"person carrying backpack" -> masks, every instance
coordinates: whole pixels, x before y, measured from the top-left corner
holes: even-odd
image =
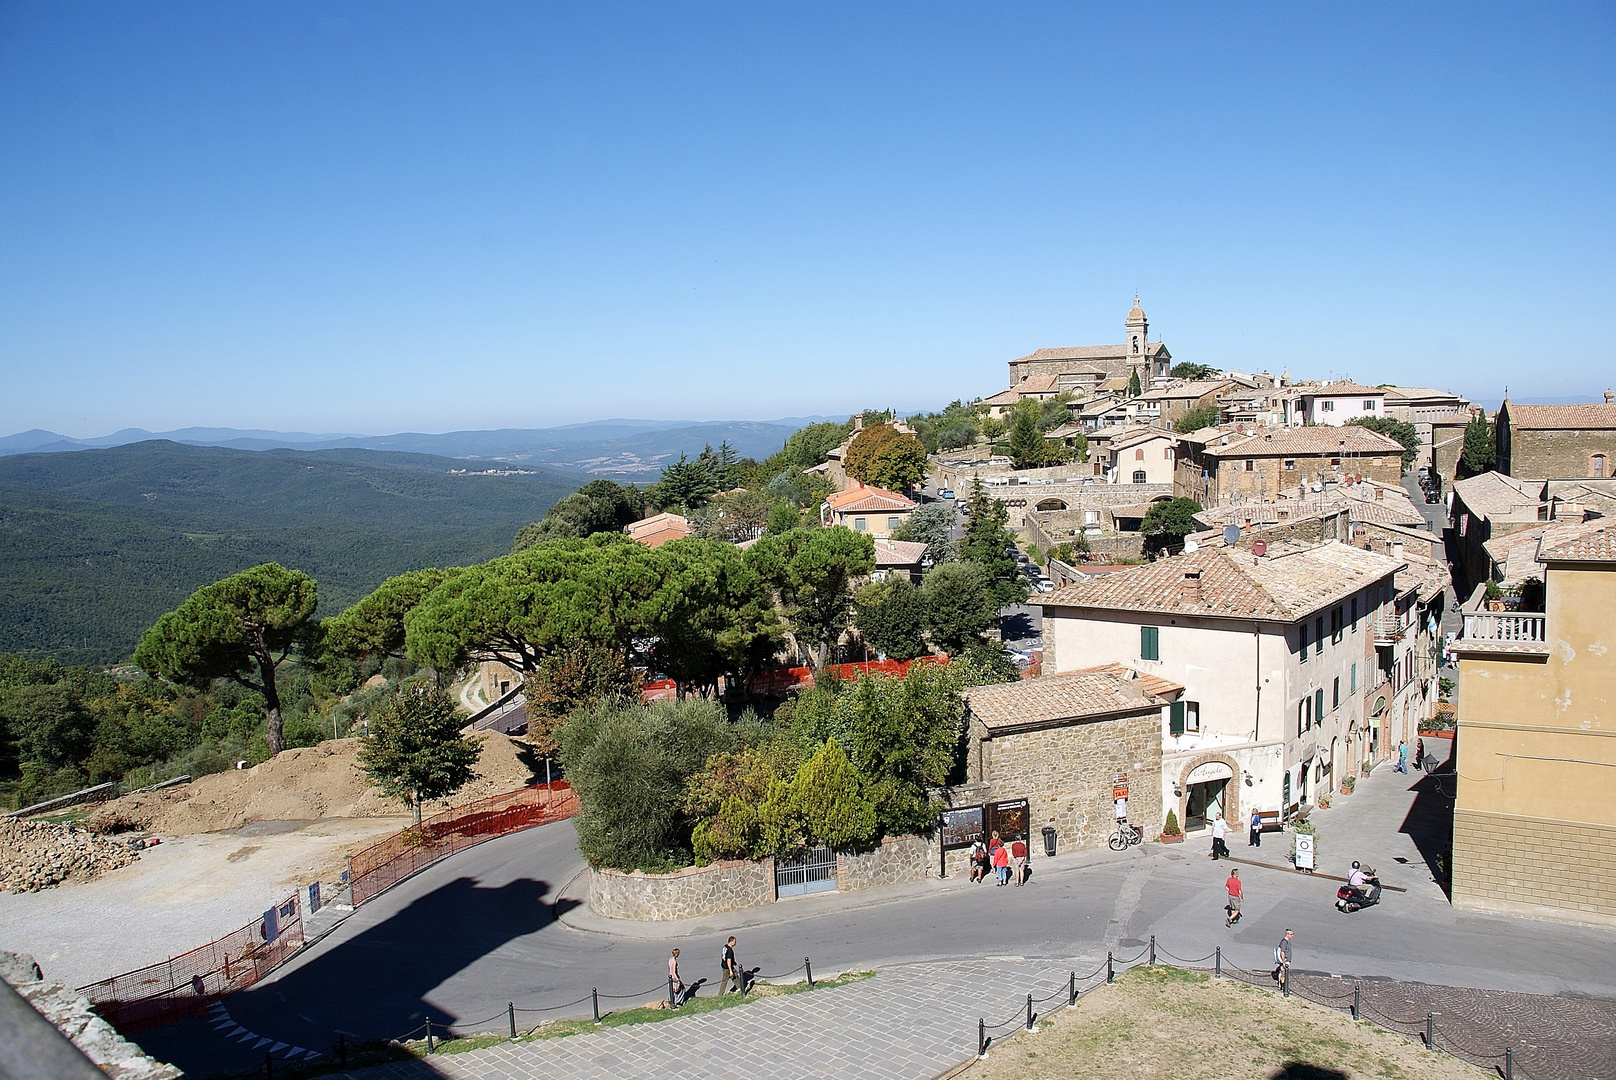
[[[1275,953],[1276,964],[1271,974],[1272,979],[1283,984],[1288,983],[1288,971],[1292,957],[1292,942],[1294,935],[1293,929],[1287,928],[1282,938],[1276,946]]]

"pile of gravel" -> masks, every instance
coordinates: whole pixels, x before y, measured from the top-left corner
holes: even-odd
[[[31,892],[51,887],[66,881],[87,881],[99,875],[128,865],[137,858],[127,842],[97,836],[81,828],[51,823],[26,821],[0,817],[0,892]]]

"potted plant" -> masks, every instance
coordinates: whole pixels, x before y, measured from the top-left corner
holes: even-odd
[[[1330,808],[1332,796],[1328,794],[1320,794],[1317,800],[1317,807],[1322,810]]]
[[[1356,777],[1350,774],[1343,777],[1340,786],[1342,794],[1351,794],[1354,789],[1356,781]]]
[[[1169,808],[1160,839],[1162,843],[1178,843],[1184,841],[1184,835],[1180,827],[1175,811]]]

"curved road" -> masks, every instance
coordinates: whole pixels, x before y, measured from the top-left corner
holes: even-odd
[[[1200,843],[1090,852],[1044,862],[1029,888],[1002,888],[949,879],[866,900],[813,898],[737,915],[738,931],[741,960],[768,973],[789,970],[810,955],[818,972],[956,957],[1103,957],[1108,947],[1130,952],[1154,933],[1161,947],[1193,960],[1221,945],[1229,961],[1254,969],[1269,965],[1273,944],[1288,926],[1297,930],[1297,968],[1523,991],[1616,997],[1616,970],[1604,962],[1616,944],[1616,930],[1471,914],[1452,910],[1417,860],[1407,832],[1408,779],[1383,771],[1364,783],[1348,805],[1321,816],[1321,851],[1340,861],[1346,834],[1384,834],[1383,878],[1410,891],[1390,894],[1380,908],[1349,916],[1333,909],[1335,881],[1242,864],[1247,896],[1242,926],[1224,929],[1221,884],[1228,868],[1208,862]],[[570,822],[562,822],[485,843],[437,864],[366,905],[298,960],[226,1003],[233,1022],[272,1040],[323,1051],[344,1031],[351,1038],[395,1037],[418,1027],[424,1018],[501,1030],[508,1000],[523,1008],[554,1006],[588,996],[591,986],[641,1002],[657,995],[670,946],[681,946],[684,977],[716,982],[720,942],[734,928],[718,916],[677,938],[638,926],[632,936],[580,929],[556,918],[555,902],[582,868]],[[150,1051],[196,1075],[261,1065],[263,1050],[228,1040],[199,1020],[140,1037]],[[1286,848],[1274,835],[1256,853],[1237,843],[1234,855],[1281,862]],[[526,1026],[554,1016],[588,1015],[588,1002],[570,1009],[521,1016]]]

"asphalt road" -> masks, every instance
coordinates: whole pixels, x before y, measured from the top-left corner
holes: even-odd
[[[1321,870],[1340,873],[1351,856],[1374,860],[1387,884],[1407,886],[1374,909],[1346,916],[1332,906],[1337,881],[1242,864],[1247,896],[1243,923],[1231,930],[1223,926],[1221,883],[1228,867],[1208,862],[1202,840],[1034,860],[1039,872],[1026,889],[932,881],[899,897],[836,898],[861,905],[825,911],[795,900],[732,919],[715,918],[666,938],[585,932],[557,919],[554,901],[582,866],[568,822],[488,842],[434,866],[366,905],[302,958],[227,1004],[234,1022],[261,1036],[313,1049],[329,1048],[340,1030],[350,1037],[398,1037],[424,1021],[499,1025],[507,1001],[529,1009],[574,1001],[595,988],[642,1002],[657,995],[670,946],[680,945],[685,979],[716,981],[720,943],[736,922],[775,920],[738,929],[741,960],[768,973],[793,969],[808,955],[818,972],[965,957],[1004,957],[1007,964],[1133,949],[1154,934],[1162,947],[1191,960],[1222,946],[1228,959],[1245,967],[1265,967],[1284,928],[1297,930],[1297,969],[1523,991],[1616,997],[1616,931],[1454,911],[1432,880],[1417,818],[1447,811],[1430,778],[1404,777],[1383,769],[1320,819]],[[262,1063],[262,1055],[193,1020],[140,1038],[153,1053],[196,1075]],[[1288,847],[1273,833],[1259,850],[1234,842],[1235,857],[1282,863]],[[554,1015],[588,1015],[588,1003]]]

